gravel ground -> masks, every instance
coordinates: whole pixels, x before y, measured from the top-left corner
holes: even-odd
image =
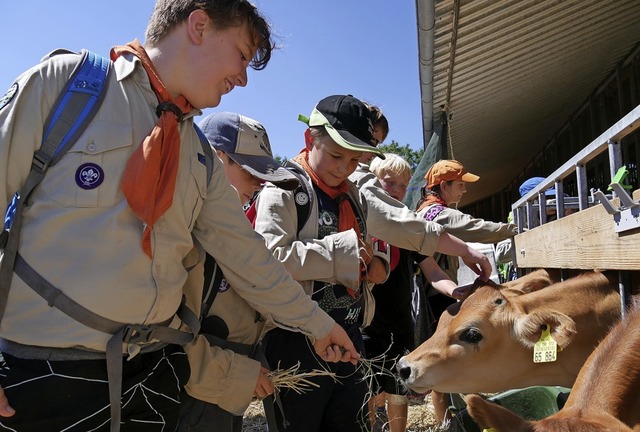
[[[411,401],[409,407],[407,432],[437,432],[446,431],[449,429],[438,427],[436,422],[432,405],[428,395],[427,402]],[[242,432],[266,432],[267,430],[262,404],[253,402],[245,414]]]

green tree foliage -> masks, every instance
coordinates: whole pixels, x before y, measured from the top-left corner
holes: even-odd
[[[390,144],[380,145],[379,147],[383,152],[388,153],[393,153],[398,155],[405,159],[409,164],[414,171],[419,163],[424,153],[424,149],[417,150],[410,148],[408,144],[404,146],[400,146],[398,142],[393,139]]]
[[[287,162],[288,158],[286,156],[284,157],[278,155],[274,155],[274,159],[281,165],[283,165]]]

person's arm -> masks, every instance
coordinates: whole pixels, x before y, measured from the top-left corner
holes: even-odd
[[[454,236],[447,233],[440,234],[437,251],[444,254],[452,256],[457,256],[461,257],[465,264],[481,277],[481,279],[487,281],[492,271],[491,263],[488,258],[482,253],[472,248],[461,240]]]
[[[429,282],[434,289],[443,294],[456,299],[461,300],[467,297],[471,293],[470,286],[458,287],[438,265],[432,257],[427,257],[418,264],[427,281]]]
[[[368,209],[366,222],[368,231],[371,236],[381,239],[400,248],[418,252],[427,256],[433,255],[436,251],[439,235],[444,231],[443,227],[436,223],[428,221],[408,208],[401,202],[389,196],[382,188],[376,176],[371,173],[360,173],[356,183],[367,204]]]
[[[517,226],[511,223],[493,222],[477,218],[453,208],[445,208],[432,220],[443,226],[447,233],[457,237],[466,242],[495,243],[513,237],[517,234]],[[419,213],[421,216],[426,210]]]
[[[253,230],[242,209],[237,197],[237,192],[229,184],[224,174],[221,161],[215,157],[213,175],[206,191],[206,197],[193,229],[193,233],[208,253],[213,256],[222,269],[228,281],[245,300],[261,311],[265,317],[290,330],[302,332],[316,340],[323,341],[328,338],[327,346],[337,344],[349,352],[352,358],[357,358],[359,354],[342,329],[342,335],[336,328],[336,324],[304,291],[266,247],[264,239]],[[330,356],[331,353],[321,352],[320,355]],[[357,258],[355,266],[357,271]]]
[[[267,247],[297,281],[319,281],[335,284],[341,284],[352,289],[359,288],[361,272],[362,243],[353,229],[324,236],[322,239],[312,238],[315,233],[308,235],[310,224],[317,224],[317,205],[315,200],[306,226],[300,232],[300,241],[297,237],[297,214],[293,193],[271,185],[266,185],[258,196],[255,229],[264,239]]]
[[[419,263],[419,267],[425,278],[431,285],[435,289],[439,292],[450,297],[454,297],[453,293],[457,286],[441,269],[432,257],[428,257]]]

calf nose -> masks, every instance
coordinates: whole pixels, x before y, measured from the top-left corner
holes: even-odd
[[[411,372],[411,368],[409,364],[404,359],[400,359],[396,367],[397,370],[399,375],[402,380],[406,381],[410,378]]]

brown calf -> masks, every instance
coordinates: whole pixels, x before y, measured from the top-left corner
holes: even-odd
[[[407,386],[420,393],[435,390],[440,392],[471,393],[496,392],[536,385],[555,385],[571,387],[582,365],[608,331],[620,319],[620,304],[616,281],[599,272],[589,272],[541,289],[539,284],[529,289],[512,285],[508,291],[502,292],[498,286],[484,285],[462,302],[451,306],[443,315],[433,336],[398,362],[398,373]],[[558,344],[557,361],[548,363],[533,363],[533,346],[540,339],[544,326],[549,326],[552,336]]]
[[[626,432],[640,429],[640,308],[637,308],[614,328],[591,355],[581,369],[569,398],[561,411],[545,419],[536,422],[524,420],[515,414],[476,395],[466,396],[468,410],[473,419],[483,428],[493,428],[497,432],[535,432],[539,431],[552,432],[580,431],[585,432]]]

